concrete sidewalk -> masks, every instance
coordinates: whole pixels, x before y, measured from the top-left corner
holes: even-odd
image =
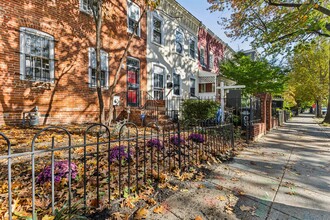
[[[330,129],[321,127],[315,122],[312,115],[304,114],[292,119],[285,126],[272,131],[250,147],[245,149],[231,162],[214,166],[210,175],[201,182],[192,182],[188,183],[187,189],[177,193],[166,199],[162,204],[167,210],[161,214],[150,213],[147,219],[196,219],[197,215],[203,219],[330,219],[330,148],[329,143]]]

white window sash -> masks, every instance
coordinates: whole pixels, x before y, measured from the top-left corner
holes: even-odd
[[[92,86],[92,70],[97,66],[93,67],[93,62],[96,66],[96,53],[95,48],[91,47],[87,49],[89,50],[88,51],[89,61],[88,68],[89,82],[89,86],[90,88],[94,88],[94,86]],[[105,86],[102,88],[108,88],[109,84],[109,54],[106,52],[102,50],[100,51],[101,57],[101,63],[102,65],[102,60],[105,59],[106,70],[103,70],[105,73]],[[102,69],[100,70],[102,71]]]
[[[156,43],[157,44],[161,44],[162,46],[163,42],[163,20],[157,16],[153,15],[152,20],[152,32],[151,36],[152,38],[152,42]],[[155,27],[154,26],[154,21],[155,19],[159,21],[160,23],[160,30],[156,32],[159,32],[160,34],[160,43],[156,42],[154,38]]]
[[[127,4],[127,31],[130,33],[132,33],[130,29],[129,28],[129,19],[131,19],[135,21],[136,22],[138,22],[141,15],[141,11],[139,6],[136,4],[130,1],[128,1]],[[134,19],[132,16],[132,10],[134,10],[135,8],[138,12],[137,17]],[[141,31],[140,25],[140,21],[138,24],[137,31],[137,35],[140,36],[140,29]]]
[[[30,34],[36,36],[37,36],[43,39],[47,39],[49,42],[49,80],[50,81],[46,80],[44,81],[53,83],[54,83],[54,78],[55,66],[54,62],[55,56],[55,48],[54,50],[55,45],[54,41],[54,37],[48,34],[35,29],[28,28],[24,27],[21,27],[20,30],[20,79],[23,80],[27,80],[26,77],[26,34]],[[32,80],[39,81],[43,81],[42,79],[36,79],[36,78]]]

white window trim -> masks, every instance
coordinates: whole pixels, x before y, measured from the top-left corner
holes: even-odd
[[[54,37],[44,32],[35,29],[24,27],[20,27],[20,79],[23,80],[36,81],[40,81],[38,80],[33,80],[27,79],[25,78],[26,70],[26,62],[25,51],[26,53],[25,42],[26,42],[25,33],[27,33],[49,39],[49,48],[50,46],[49,53],[49,67],[50,81],[44,81],[47,82],[54,83],[54,54],[55,52]]]
[[[197,82],[196,77],[192,76],[191,76],[189,80],[190,80],[189,92],[189,96],[191,96],[190,89],[193,88],[191,82],[191,80],[195,80],[195,86],[194,84],[195,92],[194,96],[197,96],[197,92],[196,85]]]
[[[182,95],[182,82],[181,75],[179,73],[175,72],[173,72],[172,75],[172,80],[173,86],[172,95],[175,97],[181,97]],[[179,76],[179,87],[180,85],[179,91],[179,95],[175,94],[174,91],[174,74]]]
[[[140,5],[138,5],[135,3],[131,1],[127,1],[127,32],[132,33],[130,29],[129,28],[129,20],[130,6],[136,6],[139,10],[139,16],[141,16],[141,10],[139,6]],[[139,36],[140,38],[141,34],[141,30],[140,21],[138,24],[137,36]],[[139,21],[139,17],[138,20],[135,21],[137,22]]]
[[[176,30],[175,28],[175,32],[174,36],[175,36],[174,42],[175,40],[175,44],[174,48],[176,53],[182,55],[184,55],[185,50],[184,49],[184,44],[185,40],[184,33],[182,30],[183,29],[178,28]],[[181,43],[182,45],[182,49],[181,53],[177,52],[176,44],[177,42],[176,43],[176,38],[177,32],[180,32],[182,34],[182,38],[183,38]]]
[[[90,15],[92,15],[92,10],[88,9],[89,10],[84,9],[83,4],[83,0],[79,0],[79,7],[80,11]],[[88,8],[88,5],[87,6]]]
[[[201,66],[205,67],[206,66],[205,61],[205,49],[202,45],[199,49],[199,54],[200,54],[199,58],[199,62],[201,65]],[[204,62],[204,63],[201,62],[201,58],[203,57]],[[203,56],[202,55],[201,51],[203,50]]]
[[[195,60],[198,56],[197,43],[197,42],[195,37],[191,37],[189,41],[189,56],[190,58]],[[191,41],[194,41],[194,51],[195,51],[194,53],[194,57],[192,57],[190,51],[191,53]]]
[[[139,75],[138,83],[141,87],[140,82],[141,84],[140,76],[141,78],[141,70],[140,72],[141,68],[141,63],[139,59],[134,57],[128,56],[126,59],[126,66],[127,64],[127,60],[129,59],[133,60],[138,61]],[[128,69],[127,70],[128,72]]]
[[[163,29],[164,25],[164,20],[161,16],[156,13],[153,13],[151,21],[151,27],[152,25],[151,32],[151,42],[157,45],[163,46],[164,44],[164,33]],[[161,22],[161,41],[159,45],[159,43],[154,41],[153,33],[154,31],[154,20],[155,18]]]
[[[208,59],[209,65],[209,69],[213,69],[214,67],[214,54],[211,52],[209,52]]]
[[[95,48],[91,47],[89,47],[88,50],[88,61],[89,59],[88,66],[88,80],[89,78],[88,82],[89,88],[96,88],[96,85],[95,87],[91,85],[92,67],[92,56],[91,56],[93,51],[95,51],[95,56],[96,54]],[[109,85],[109,55],[106,51],[102,50],[100,51],[101,55],[101,60],[102,58],[102,54],[104,54],[106,58],[106,63],[107,69],[105,79],[105,86],[101,88],[106,89],[108,89]]]
[[[151,88],[151,93],[153,97],[154,95],[154,93],[155,89],[159,89],[159,87],[155,87],[154,85],[155,81],[154,83],[155,72],[154,69],[155,71],[155,66],[156,66],[163,69],[163,77],[164,75],[163,82],[163,90],[164,88],[163,98],[165,98],[166,83],[167,69],[164,65],[160,64],[153,63],[152,68],[152,74],[151,78],[152,76],[151,83],[152,81]],[[153,98],[155,98],[154,96]]]

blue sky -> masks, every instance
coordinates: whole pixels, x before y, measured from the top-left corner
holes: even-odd
[[[229,11],[227,14],[220,15],[221,12],[218,12],[212,13],[206,9],[211,5],[206,1],[208,0],[177,0],[177,2],[183,6],[206,26],[210,29],[216,34],[225,42],[231,46],[235,51],[241,50],[245,50],[250,49],[249,43],[247,42],[243,42],[242,44],[242,40],[238,40],[234,41],[229,38],[228,39],[224,33],[224,29],[216,22],[219,21],[221,16],[226,15],[228,16]]]

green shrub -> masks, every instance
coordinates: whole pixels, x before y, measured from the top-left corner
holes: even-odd
[[[219,107],[219,105],[216,101],[208,100],[185,100],[182,105],[182,115],[184,120],[197,120],[214,119],[216,118],[216,114]]]

